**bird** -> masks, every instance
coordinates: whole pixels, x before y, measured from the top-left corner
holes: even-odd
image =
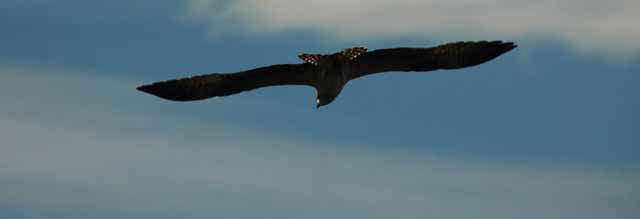
[[[387,72],[425,72],[437,70],[447,70],[465,68],[478,65],[489,61],[517,47],[514,42],[494,41],[466,41],[454,42],[438,45],[434,47],[403,47],[380,49],[369,51],[365,46],[353,47],[331,54],[312,54],[302,53],[297,56],[304,62],[297,64],[278,64],[232,73],[211,73],[190,77],[152,83],[137,87],[137,90],[171,101],[196,101],[210,98],[227,96],[264,87],[288,85],[304,85],[313,87],[316,91],[316,108],[328,105],[334,101],[349,81],[373,74]]]

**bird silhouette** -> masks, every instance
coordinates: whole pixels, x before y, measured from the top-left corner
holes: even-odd
[[[213,97],[226,96],[263,87],[287,85],[307,85],[315,88],[317,92],[316,101],[316,108],[329,104],[334,101],[347,83],[351,80],[372,74],[386,72],[421,72],[465,68],[481,64],[493,59],[517,47],[514,43],[498,41],[479,41],[475,42],[458,42],[445,44],[429,48],[392,48],[367,51],[367,47],[355,47],[331,54],[301,54],[297,56],[305,63],[297,64],[281,64],[263,67],[235,73],[213,73],[185,78],[158,82],[138,87],[138,90],[172,101],[192,101],[201,100]]]

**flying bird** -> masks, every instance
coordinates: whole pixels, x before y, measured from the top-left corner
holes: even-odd
[[[213,73],[185,78],[158,82],[138,87],[137,90],[145,92],[171,101],[195,101],[215,97],[231,95],[264,87],[286,85],[307,85],[315,88],[317,92],[316,101],[316,108],[329,104],[339,95],[346,84],[351,80],[376,73],[389,72],[419,72],[465,68],[481,64],[493,59],[517,47],[514,43],[498,41],[478,41],[476,42],[458,42],[445,44],[429,48],[392,48],[370,51],[365,47],[355,47],[331,54],[309,54],[303,53],[297,56],[304,62],[300,64],[281,64],[269,66],[233,73]]]

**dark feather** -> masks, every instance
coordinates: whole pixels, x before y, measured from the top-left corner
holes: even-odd
[[[430,48],[400,48],[382,49],[369,52],[363,54],[353,61],[352,66],[353,75],[349,75],[350,80],[356,78],[370,74],[393,71],[430,71],[440,69],[453,69],[469,67],[486,62],[518,46],[510,42],[494,41],[490,42],[484,41],[479,42],[459,42],[446,44]]]
[[[214,73],[186,78],[153,83],[154,84],[144,85],[137,88],[139,90],[166,99],[176,101],[189,101],[200,100],[212,97],[230,95],[263,87],[283,85],[306,85],[313,86],[316,75],[317,67],[307,64],[284,64],[258,68],[241,72],[228,74],[218,73]]]

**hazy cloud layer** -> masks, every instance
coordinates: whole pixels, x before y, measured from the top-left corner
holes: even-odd
[[[145,217],[164,218],[454,218],[582,218],[635,218],[638,214],[639,176],[564,167],[557,168],[526,166],[515,163],[489,163],[362,146],[330,145],[245,132],[210,122],[200,122],[187,115],[174,115],[154,108],[130,88],[136,85],[132,81],[85,77],[60,70],[40,69],[0,65],[0,122],[0,216],[8,218],[135,218]]]
[[[543,0],[539,1],[519,0],[468,0],[456,1],[434,0],[379,0],[375,1],[363,0],[300,0],[296,1],[282,0],[237,0],[233,1],[217,0],[189,0],[187,9],[189,17],[195,20],[207,22],[213,32],[226,31],[237,28],[242,24],[251,31],[262,32],[273,32],[289,30],[312,30],[326,33],[330,36],[346,37],[351,39],[418,36],[433,37],[440,40],[489,39],[519,40],[541,38],[549,38],[567,41],[582,51],[594,51],[617,55],[637,54],[640,49],[640,13],[636,13],[640,5],[640,1],[630,0],[597,1],[591,0]]]

